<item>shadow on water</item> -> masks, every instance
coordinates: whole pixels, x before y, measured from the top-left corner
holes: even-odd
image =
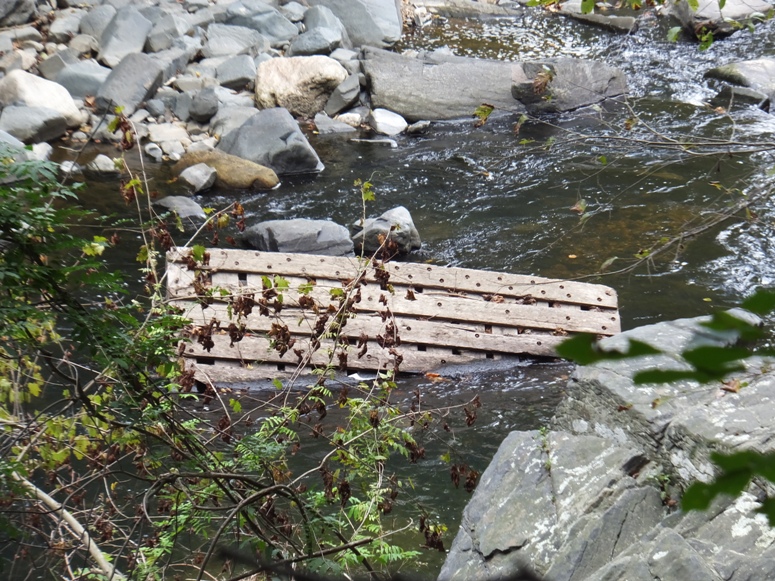
[[[713,82],[703,80],[704,71],[720,63],[757,57],[773,49],[772,21],[758,26],[753,34],[743,31],[701,53],[694,44],[664,41],[668,22],[651,14],[643,18],[639,32],[631,36],[616,35],[531,9],[516,17],[479,22],[450,20],[405,40],[403,49],[447,47],[457,54],[509,60],[567,56],[601,59],[626,71],[631,93],[624,105],[585,110],[525,123],[515,136],[516,117],[496,115],[482,127],[474,128],[470,120],[433,124],[425,135],[396,137],[398,148],[350,142],[347,138],[311,135],[311,141],[327,168],[321,175],[285,179],[276,191],[255,193],[218,190],[195,198],[204,206],[221,207],[238,200],[246,207],[249,224],[268,219],[329,218],[346,225],[361,217],[361,202],[354,179],[372,180],[377,198],[367,210],[372,216],[400,204],[410,209],[424,245],[414,260],[561,278],[591,276],[613,256],[623,263],[661,238],[675,235],[698,217],[716,211],[755,185],[764,185],[772,153],[718,159],[694,155],[689,151],[657,151],[645,142],[655,134],[771,139],[775,126],[772,116],[753,108],[720,113],[705,103],[715,94]],[[773,206],[757,208],[759,220],[727,223],[704,235],[668,264],[620,276],[591,279],[617,288],[624,328],[675,318],[705,314],[713,307],[734,305],[756,285],[773,283]],[[511,430],[537,429],[549,421],[571,368],[565,363],[533,362],[507,369],[453,371],[436,382],[420,377],[401,379],[399,389],[407,399],[419,388],[427,406],[438,407],[463,402],[479,392],[483,407],[476,425],[453,434],[463,460],[482,471],[504,436]],[[426,459],[405,475],[413,481],[418,500],[450,527],[447,543],[453,538],[468,494],[453,487],[441,457],[447,448],[429,437]],[[104,213],[126,212],[113,184],[94,184],[85,189],[83,203]],[[633,112],[641,119],[630,134],[641,142],[622,143],[581,137],[617,135]],[[118,268],[134,270],[135,244],[113,254]],[[162,193],[174,192],[165,172],[154,169],[151,176]],[[420,569],[437,572],[444,555],[424,556]],[[582,199],[587,205],[585,219],[571,209]],[[419,535],[407,533],[407,546],[416,546]]]

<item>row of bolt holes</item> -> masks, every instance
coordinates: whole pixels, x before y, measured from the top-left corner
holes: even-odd
[[[339,270],[334,273],[337,277],[342,275]],[[267,270],[272,270],[272,265],[268,263]],[[394,270],[396,271],[400,270],[400,267],[394,265]],[[439,283],[444,283],[445,279],[440,277]],[[432,267],[427,267],[427,272],[432,272]],[[566,297],[568,298],[572,298],[571,294],[567,292]],[[602,303],[602,298],[598,296],[597,301]],[[476,282],[476,287],[481,287],[481,283]],[[286,262],[291,262],[292,258],[286,258]],[[559,289],[565,289],[564,285],[559,285]],[[541,294],[546,294],[546,290],[540,290]],[[411,274],[406,277],[411,280],[413,277]],[[502,277],[498,276],[497,280],[502,282]],[[324,263],[326,259],[320,259],[320,263]],[[465,279],[470,279],[470,275],[465,275]],[[508,289],[513,291],[513,286],[509,286]],[[235,266],[239,265],[239,261],[235,261]],[[531,280],[531,284],[536,284],[535,280]],[[242,281],[242,273],[240,273],[240,281]],[[416,292],[423,292],[420,290]]]

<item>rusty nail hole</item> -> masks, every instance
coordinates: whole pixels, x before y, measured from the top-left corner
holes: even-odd
[[[509,286],[509,288],[508,286],[509,290],[513,290],[513,286]]]
[[[611,321],[615,321],[614,322],[616,321],[616,317],[611,317]]]
[[[497,279],[498,281],[502,281],[502,277],[500,276],[498,276]]]
[[[408,278],[411,279],[414,277],[410,274],[409,276],[408,274]],[[599,298],[598,300],[600,300]]]
[[[506,314],[510,314],[510,310],[506,309],[505,312]]]
[[[536,284],[535,281],[536,280],[531,280],[530,283],[532,284]]]
[[[477,332],[475,335],[475,338],[479,338],[480,336]]]
[[[444,279],[442,278],[440,278],[439,281],[440,283],[444,283]]]
[[[541,294],[545,295],[546,293],[546,291],[545,290],[541,290]]]
[[[465,279],[470,279],[470,275],[465,275]]]
[[[570,316],[566,316],[566,320],[571,320],[571,317]]]
[[[425,269],[429,272],[433,271],[432,270],[432,269],[431,267],[427,267],[427,269]]]
[[[441,301],[440,303],[439,301],[437,304],[438,307],[441,307],[442,305]]]
[[[607,327],[606,326],[602,326],[603,331],[604,330],[607,330]]]
[[[444,364],[446,364],[447,361],[445,359],[441,359],[441,363]]]
[[[564,285],[559,285],[560,290],[561,289],[564,289],[565,288]]]
[[[270,264],[271,265],[267,265],[267,269],[270,270],[272,269],[272,265]]]
[[[597,301],[600,302],[602,302],[602,298],[601,297],[597,297]]]
[[[290,262],[293,260],[289,257],[287,257],[286,260],[286,262]]]
[[[405,328],[407,331],[411,331],[411,327],[410,326],[406,326]]]
[[[542,342],[541,341],[537,341],[536,343],[538,346],[542,345]]]
[[[569,293],[567,294],[566,295],[567,298],[571,298],[572,295]]]

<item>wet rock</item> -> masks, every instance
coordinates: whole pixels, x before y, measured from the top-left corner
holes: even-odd
[[[284,107],[293,115],[311,117],[324,108],[326,102],[337,86],[345,80],[347,72],[337,61],[325,56],[279,58],[263,62],[257,68],[255,85],[256,89],[255,96],[257,106],[261,108]]]
[[[81,119],[81,114],[67,90],[59,84],[41,78],[20,70],[16,70],[9,73],[0,80],[0,106],[15,105],[23,105],[29,107],[38,107],[49,108],[59,112],[65,119],[68,127],[74,127],[80,125]]]
[[[144,148],[144,152],[156,162],[161,162],[163,158],[163,152],[159,145],[155,143],[147,143]]]
[[[0,27],[6,27],[15,26],[29,22],[37,15],[37,9],[35,0],[6,0],[0,3]]]
[[[336,256],[353,255],[353,243],[346,228],[333,222],[324,220],[293,219],[291,220],[278,220],[262,222],[246,229],[241,238],[245,244],[260,251],[302,253]]]
[[[385,48],[392,47],[401,37],[403,25],[398,3],[393,0],[309,0],[310,6],[323,6],[328,8],[338,17],[345,27],[353,46],[371,46]]]
[[[209,165],[203,163],[199,163],[189,167],[181,172],[179,176],[179,181],[187,187],[191,193],[198,193],[210,189],[215,183],[217,176],[217,171]]]
[[[357,75],[350,75],[335,88],[325,105],[324,110],[327,115],[332,116],[352,106],[358,101],[360,93],[360,83]]]
[[[724,7],[720,10],[718,0],[699,0],[699,7],[694,11],[687,0],[680,0],[674,3],[668,3],[668,13],[680,21],[684,29],[694,37],[704,29],[713,33],[716,38],[728,36],[740,29],[739,23],[745,23],[756,16],[766,14],[773,8],[772,4],[762,0],[728,0],[724,3]]]
[[[118,10],[103,32],[100,39],[101,47],[98,57],[98,61],[112,68],[117,66],[127,55],[142,52],[148,35],[153,28],[153,24],[147,19],[131,4]]]
[[[225,187],[241,189],[254,189],[265,190],[274,188],[280,181],[274,171],[268,168],[244,159],[216,150],[211,151],[189,151],[183,157],[173,168],[173,172],[179,174],[189,167],[202,163],[212,167],[217,173],[216,184],[221,187]]]
[[[202,49],[202,55],[206,57],[231,56],[241,54],[248,54],[254,56],[270,49],[268,39],[254,29],[241,26],[221,24],[211,24],[207,30],[207,40]]]
[[[328,134],[332,134],[351,133],[357,131],[353,127],[340,121],[334,120],[324,113],[319,113],[315,115],[314,120],[315,125],[319,134],[323,135]]]
[[[385,135],[392,136],[402,133],[407,128],[408,124],[404,118],[396,113],[385,109],[378,108],[372,111],[367,120],[375,132]]]
[[[746,87],[765,94],[771,99],[775,96],[775,58],[760,58],[752,60],[733,62],[711,69],[705,73],[705,77],[717,79],[736,85]]]
[[[756,106],[766,111],[770,111],[770,96],[760,91],[746,87],[725,85],[711,101],[712,107],[721,107],[727,110],[731,110],[737,107],[741,107]]]
[[[167,108],[165,102],[161,99],[150,99],[145,102],[145,107],[149,115],[157,118],[165,116],[167,112]],[[140,112],[143,110],[138,110],[133,116]]]
[[[621,70],[597,61],[590,61],[578,59],[562,58],[538,62],[523,63],[521,75],[515,68],[513,80],[512,96],[523,103],[530,112],[559,112],[572,110],[625,94],[627,90],[626,78]]]
[[[284,16],[274,7],[260,0],[240,0],[230,5],[226,13],[227,22],[255,30],[268,39],[271,47],[280,48],[286,45],[299,34],[297,27]]]
[[[84,60],[65,66],[61,71],[55,80],[66,89],[72,97],[82,99],[88,96],[94,96],[98,94],[99,90],[111,73],[110,69],[103,67],[93,60]]]
[[[428,22],[422,16],[431,14],[448,18],[477,18],[497,16],[512,16],[521,10],[521,4],[514,2],[504,1],[500,2],[469,0],[413,0],[412,5],[415,9],[414,14],[416,23],[421,26]]]
[[[152,97],[163,81],[164,72],[162,66],[157,60],[146,54],[134,53],[126,56],[112,71],[101,87],[96,97],[96,106],[98,113],[110,110],[117,106],[123,107],[124,114],[131,115],[142,102]]]
[[[523,74],[520,64],[489,60],[426,54],[421,58],[414,58],[372,48],[363,50],[362,65],[370,92],[373,107],[390,109],[410,121],[448,119],[471,117],[475,109],[483,103],[491,103],[498,111],[525,112],[525,106],[513,97],[511,92],[512,78]]]
[[[154,205],[165,209],[174,213],[182,219],[189,218],[194,218],[200,220],[204,220],[206,215],[202,207],[190,198],[185,196],[168,196],[154,202]]]
[[[366,107],[356,107],[344,113],[341,113],[335,117],[335,119],[351,126],[357,128],[366,123],[371,111]]]
[[[352,237],[357,251],[371,254],[379,250],[384,240],[388,240],[396,244],[398,254],[405,254],[421,248],[421,240],[410,213],[405,207],[399,206],[388,211],[376,218],[371,218],[356,223],[352,226],[356,231]]]
[[[597,26],[615,32],[630,33],[634,32],[637,27],[637,18],[630,16],[621,16],[616,14],[600,13],[593,12],[585,13],[582,10],[582,0],[566,0],[560,4],[560,9],[559,13],[579,21]]]
[[[85,166],[84,170],[88,172],[104,175],[115,175],[121,173],[119,169],[111,158],[103,154],[98,154],[94,159]]]
[[[224,61],[221,65],[216,67],[216,76],[221,86],[232,89],[239,90],[248,87],[252,88],[255,80],[257,67],[253,59],[248,55],[238,55]]]
[[[188,140],[188,134],[185,128],[173,123],[160,123],[158,124],[152,124],[148,126],[149,132],[149,140],[158,143],[170,141],[177,141]]]
[[[249,118],[243,125],[224,136],[218,146],[220,150],[271,168],[279,175],[285,175],[320,172],[325,168],[317,154],[308,142],[290,113],[284,108],[263,109]]]
[[[25,143],[33,143],[57,139],[66,133],[68,125],[64,115],[58,111],[44,107],[6,106],[0,115],[0,129],[12,135]]]

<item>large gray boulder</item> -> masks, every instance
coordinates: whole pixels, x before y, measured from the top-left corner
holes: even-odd
[[[268,39],[257,31],[244,26],[221,24],[216,23],[209,26],[207,32],[207,40],[202,49],[202,55],[207,58],[223,56],[231,56],[241,54],[247,54],[255,56],[270,49]]]
[[[525,106],[513,97],[511,91],[513,77],[522,78],[521,64],[489,60],[458,57],[441,57],[431,54],[415,58],[373,48],[363,50],[362,65],[370,91],[373,107],[385,108],[400,114],[410,122],[427,119],[435,120],[471,117],[478,106],[484,103],[493,104],[498,111],[525,112]]]
[[[131,115],[143,101],[152,97],[163,82],[163,67],[157,60],[146,54],[138,53],[133,53],[126,56],[112,71],[101,87],[97,94],[95,105],[98,112],[111,111],[118,106],[123,107],[124,115]]]
[[[273,169],[278,175],[285,175],[320,172],[324,169],[324,165],[301,131],[297,123],[285,108],[273,108],[259,111],[238,128],[231,131],[221,139],[217,149],[225,152]]]
[[[142,52],[148,35],[153,27],[153,23],[148,20],[133,5],[127,5],[116,12],[114,16],[103,32],[100,40],[101,48],[98,57],[98,61],[112,68],[119,64],[123,58],[130,54]]]
[[[523,63],[521,76],[518,69],[514,69],[512,96],[523,103],[531,113],[568,111],[600,102],[606,99],[623,95],[627,92],[627,85],[624,73],[619,69],[597,61],[565,58],[537,62]]]
[[[392,47],[401,37],[403,26],[399,0],[309,0],[310,6],[323,6],[328,8],[341,20],[347,31],[350,40],[354,46],[371,46],[383,48]]]
[[[221,107],[215,115],[210,121],[211,133],[223,140],[228,134],[242,126],[246,121],[258,113],[258,109],[252,106],[248,107],[240,106],[231,106],[227,107]]]
[[[699,0],[698,10],[693,10],[687,0],[680,0],[676,2],[667,3],[668,13],[680,21],[684,29],[691,35],[701,34],[703,29],[713,33],[714,37],[718,38],[731,35],[740,28],[739,24],[744,23],[755,17],[765,15],[773,8],[772,4],[763,0],[726,0],[722,9],[719,0]]]
[[[724,391],[718,383],[702,385],[687,380],[655,385],[635,385],[633,375],[647,369],[686,369],[680,354],[691,347],[724,345],[734,340],[734,333],[718,333],[702,325],[707,317],[666,322],[635,329],[600,342],[603,350],[626,351],[628,339],[638,339],[661,350],[662,354],[601,362],[576,370],[549,430],[509,434],[485,473],[463,517],[463,522],[439,577],[442,581],[477,579],[509,575],[523,564],[555,581],[648,581],[765,580],[775,568],[775,538],[765,516],[756,512],[761,505],[760,489],[754,484],[738,498],[720,497],[706,511],[684,513],[669,509],[685,487],[697,480],[708,481],[715,470],[708,457],[713,450],[754,450],[767,454],[775,449],[771,436],[775,415],[769,403],[775,395],[775,378],[769,361],[753,360],[736,379],[744,389]],[[742,311],[730,311],[732,315],[755,324],[757,319]]]
[[[262,222],[246,229],[241,236],[242,241],[250,247],[262,251],[316,254],[333,256],[353,255],[353,243],[346,228],[333,222],[325,220],[291,219],[293,220],[277,220]]]
[[[8,27],[15,26],[29,22],[37,15],[37,8],[35,0],[3,0],[0,3],[0,27]]]
[[[408,210],[401,205],[385,212],[377,218],[369,218],[364,221],[360,220],[353,225],[354,234],[352,238],[357,251],[366,254],[371,254],[380,250],[385,240],[395,244],[395,250],[400,254],[405,254],[421,248],[421,239]]]
[[[101,66],[95,61],[90,59],[81,61],[65,66],[56,77],[56,82],[64,87],[70,94],[74,98],[83,99],[88,96],[96,96],[104,83],[110,75],[111,69]]]
[[[348,73],[337,61],[325,56],[317,55],[313,56],[280,58],[264,61],[257,68],[255,86],[255,98],[258,108],[284,107],[294,115],[306,117],[313,117],[315,113],[323,110],[327,101],[337,86],[347,78]]]
[[[269,40],[270,45],[274,48],[282,48],[298,35],[298,28],[275,8],[269,4],[260,0],[240,0],[229,5],[225,18],[228,23],[252,29],[260,33]]]
[[[25,143],[34,143],[56,139],[63,136],[67,130],[67,121],[61,112],[45,107],[6,106],[0,115],[0,129],[12,135]]]
[[[0,80],[0,106],[4,107],[10,105],[23,105],[29,107],[40,107],[53,109],[61,114],[66,120],[68,127],[74,127],[80,125],[82,119],[81,114],[67,90],[59,84],[36,76],[20,70],[14,70]]]

